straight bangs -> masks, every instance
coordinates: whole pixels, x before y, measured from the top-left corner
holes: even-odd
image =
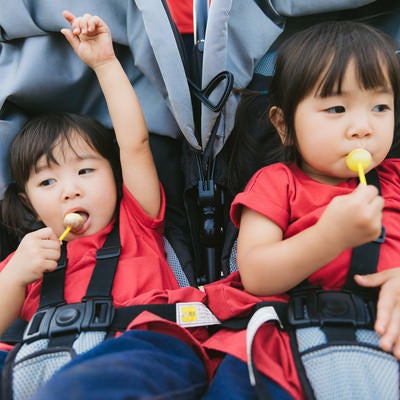
[[[359,81],[360,87],[368,89],[391,86],[396,97],[399,91],[399,62],[395,53],[396,45],[392,37],[368,25],[349,21],[331,21],[312,26],[288,39],[279,49],[276,64],[276,72],[281,71],[271,85],[271,91],[273,96],[283,92],[284,99],[289,93],[291,101],[297,104],[314,90],[319,95],[325,97],[329,95],[340,93],[344,75],[350,62],[354,60]],[[275,105],[280,106],[285,105],[285,101],[278,96]]]
[[[322,78],[318,84],[316,92],[319,96],[324,97],[337,94],[341,94],[343,78],[350,63],[354,62],[355,70],[359,86],[366,90],[379,88],[392,89],[395,96],[399,93],[399,69],[397,57],[392,47],[375,35],[370,35],[367,40],[360,38],[363,34],[368,36],[368,30],[364,32],[355,31],[350,34],[338,37],[342,42],[337,47],[334,54],[332,54],[330,64],[326,66],[326,71]]]
[[[27,122],[12,142],[10,148],[10,172],[19,187],[23,188],[29,177],[32,171],[37,172],[36,167],[40,158],[44,156],[49,164],[59,164],[54,154],[55,147],[59,145],[64,146],[68,146],[73,150],[72,139],[77,135],[81,137],[92,149],[94,146],[86,132],[71,118],[66,114],[55,114],[41,115],[33,118]]]
[[[58,160],[54,154],[55,148],[61,148],[61,152],[62,156],[65,152],[65,149],[69,149],[79,158],[78,152],[74,147],[76,142],[76,138],[81,138],[89,147],[95,151],[97,151],[94,146],[86,132],[79,128],[71,127],[65,127],[65,130],[56,131],[59,133],[54,135],[53,142],[51,136],[48,136],[49,142],[43,142],[42,148],[39,147],[35,157],[36,161],[34,164],[33,168],[36,173],[38,172],[37,163],[39,159],[43,156],[46,158],[46,162],[48,167],[49,167],[53,164],[59,165],[59,157]],[[41,155],[40,157],[40,151],[42,151]]]

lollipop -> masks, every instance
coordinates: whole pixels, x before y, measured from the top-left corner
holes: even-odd
[[[82,227],[84,223],[84,221],[81,215],[77,213],[68,213],[64,218],[64,224],[65,230],[59,238],[60,241],[64,240],[65,238],[72,229],[73,233],[75,231],[79,231]]]
[[[360,183],[366,184],[366,181],[364,171],[369,165],[371,161],[371,154],[366,150],[361,148],[357,148],[352,151],[347,155],[346,159],[347,167],[353,171],[358,172],[359,176]]]

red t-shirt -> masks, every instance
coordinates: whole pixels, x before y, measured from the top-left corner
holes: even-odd
[[[355,189],[358,183],[356,179],[351,179],[335,186],[325,185],[310,178],[295,165],[289,166],[279,163],[261,169],[252,177],[244,191],[236,196],[231,207],[231,217],[236,226],[240,226],[240,216],[242,205],[250,208],[270,219],[283,229],[285,239],[290,237],[316,223],[329,202],[336,196],[350,193]],[[254,356],[256,364],[260,370],[288,391],[297,399],[303,398],[301,387],[291,353],[288,335],[273,324],[266,324],[257,335],[254,344]],[[386,230],[386,237],[381,246],[378,270],[400,267],[400,182],[400,159],[387,159],[377,168],[382,192],[385,202],[382,222]],[[217,317],[222,320],[246,314],[252,306],[261,300],[287,301],[287,295],[261,298],[251,295],[243,290],[239,274],[235,273],[223,280],[207,286],[208,304]],[[327,289],[338,289],[344,285],[350,263],[351,251],[350,249],[341,254],[331,262],[310,276],[309,282]],[[207,348],[233,354],[246,362],[245,331],[236,332],[223,330],[213,335],[206,343]]]

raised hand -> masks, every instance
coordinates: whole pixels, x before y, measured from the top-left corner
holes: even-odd
[[[113,47],[111,33],[109,28],[101,18],[87,14],[77,17],[68,11],[64,11],[63,16],[71,24],[71,29],[62,29],[61,32],[65,37],[81,60],[90,67],[94,69],[107,62],[115,59],[115,55]]]

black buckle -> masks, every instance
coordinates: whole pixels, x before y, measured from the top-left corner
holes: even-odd
[[[110,326],[114,316],[115,310],[111,299],[91,298],[79,303],[66,304],[50,307],[46,309],[37,311],[33,316],[25,329],[23,337],[23,342],[31,342],[38,339],[51,337],[64,334],[78,333],[82,331],[92,331],[105,330]]]
[[[288,319],[290,324],[297,327],[335,325],[349,325],[359,328],[372,328],[374,322],[376,318],[376,303],[372,300],[365,300],[358,296],[348,291],[332,291],[314,290],[314,291],[293,295],[289,304]]]

